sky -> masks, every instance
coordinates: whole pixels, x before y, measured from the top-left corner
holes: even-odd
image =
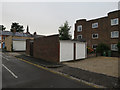
[[[43,35],[47,35],[58,34],[58,30],[60,26],[64,24],[65,21],[69,21],[68,22],[71,27],[71,29],[70,31],[72,35],[72,39],[73,38],[74,32],[74,25],[76,21],[77,20],[81,19],[85,19],[89,20],[98,18],[103,17],[108,15],[106,14],[112,11],[118,10],[118,3],[117,1],[115,2],[110,1],[110,3],[108,0],[105,2],[96,2],[92,1],[90,2],[86,2],[89,0],[85,0],[81,2],[69,2],[53,2],[55,1],[51,2],[39,2],[36,0],[31,0],[28,2],[24,2],[21,0],[23,2],[16,2],[13,0],[9,1],[9,2],[7,0],[0,2],[0,9],[1,15],[0,20],[0,24],[3,24],[6,28],[6,30],[10,30],[10,29],[12,22],[16,22],[24,26],[24,28],[25,30],[28,24],[29,28],[29,29],[31,33],[37,32],[37,34]]]

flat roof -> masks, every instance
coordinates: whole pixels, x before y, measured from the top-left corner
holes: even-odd
[[[14,41],[26,41],[26,39],[11,39]]]

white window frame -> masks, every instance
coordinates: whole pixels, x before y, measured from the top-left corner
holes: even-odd
[[[82,39],[82,35],[78,35],[77,34],[77,39],[79,39],[79,36],[81,36],[81,40]]]
[[[92,23],[92,28],[98,28],[98,22],[94,23]]]
[[[94,45],[99,46],[97,44],[93,44],[92,47],[92,48],[96,50],[96,48],[93,48]]]
[[[114,48],[113,47],[112,45],[116,45],[116,47],[117,47],[117,44],[112,44],[111,43],[111,50],[114,51],[118,51],[118,48]]]
[[[111,19],[111,26],[116,25],[120,24],[119,23],[119,19],[117,18],[113,18],[115,19]],[[115,23],[115,20],[117,20],[117,23]]]
[[[81,32],[82,30],[82,25],[78,25],[80,26],[77,26],[77,32]],[[81,28],[81,30],[78,29]]]
[[[98,39],[98,35],[96,32],[95,35],[97,35],[97,37],[93,37],[94,34],[93,33],[92,36],[93,39]]]
[[[111,34],[111,38],[119,38],[119,31],[112,31]],[[117,36],[114,36],[116,32],[117,32]],[[113,34],[114,34],[114,35],[113,36]]]

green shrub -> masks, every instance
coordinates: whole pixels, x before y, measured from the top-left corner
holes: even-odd
[[[102,56],[103,54],[103,52],[106,52],[111,49],[106,45],[107,44],[101,43],[99,44],[98,45],[96,49],[96,52],[101,54]]]
[[[117,45],[118,49],[119,54],[120,52],[120,43],[119,41]]]

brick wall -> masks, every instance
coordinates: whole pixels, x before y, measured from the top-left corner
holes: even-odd
[[[27,39],[26,42],[26,54],[29,55],[30,55],[30,40],[32,39]]]
[[[12,36],[8,36],[10,37],[5,38],[5,46],[7,51],[13,51],[11,50],[12,40]]]
[[[59,62],[59,36],[57,35],[51,35],[53,36],[41,37],[34,40],[33,51],[33,55],[35,58],[39,58],[45,60],[53,62]]]

